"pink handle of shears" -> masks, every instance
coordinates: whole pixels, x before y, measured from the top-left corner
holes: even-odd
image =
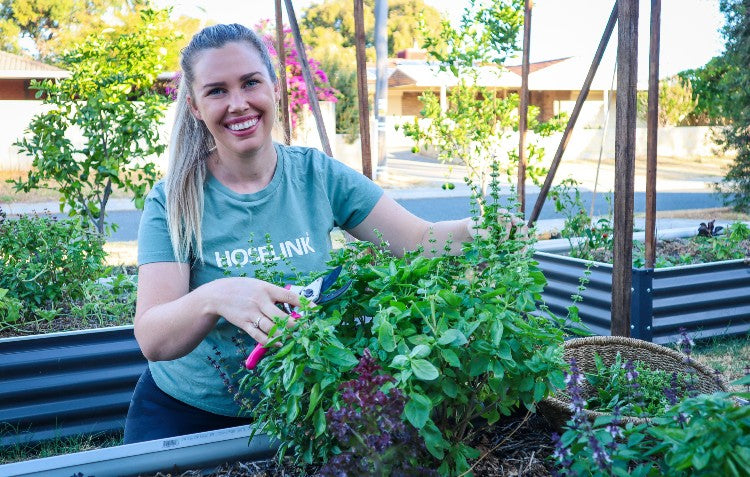
[[[253,370],[258,363],[266,353],[269,349],[258,343],[255,347],[251,352],[245,362],[245,367],[249,370]],[[295,319],[297,319],[302,316],[295,311],[291,311],[290,316]],[[287,285],[285,288],[289,289],[291,285]]]

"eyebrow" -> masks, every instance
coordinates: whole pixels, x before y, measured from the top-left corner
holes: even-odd
[[[207,83],[202,86],[202,89],[212,88],[222,86],[226,84],[223,80],[218,82]],[[254,72],[248,73],[240,77],[240,81],[243,82],[257,75],[261,75],[261,72]]]

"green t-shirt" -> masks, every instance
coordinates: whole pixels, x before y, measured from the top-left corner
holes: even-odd
[[[300,272],[324,271],[331,251],[330,233],[335,226],[346,230],[357,226],[370,212],[383,193],[382,189],[358,172],[314,149],[276,145],[278,160],[272,180],[264,190],[251,194],[234,193],[209,174],[204,187],[204,206],[202,232],[204,262],[191,261],[190,289],[226,276],[226,270],[233,276],[243,274],[252,277],[259,263],[270,260],[276,261],[277,270],[292,273],[285,257],[293,268]],[[218,370],[211,365],[208,358],[217,358],[217,350],[225,360],[225,372],[230,375],[240,368],[245,358],[231,338],[241,336],[248,351],[255,345],[255,341],[222,317],[216,326],[192,352],[180,359],[148,363],[154,380],[163,391],[188,404],[214,413],[231,416],[238,414],[239,408],[234,402]],[[164,182],[158,182],[147,197],[138,235],[138,264],[177,261],[171,248],[166,219]]]

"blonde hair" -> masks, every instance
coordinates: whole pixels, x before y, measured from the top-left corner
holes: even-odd
[[[215,141],[204,122],[195,118],[188,103],[188,97],[193,96],[194,64],[200,53],[208,49],[218,49],[231,42],[246,42],[258,51],[272,81],[277,83],[277,76],[266,45],[255,32],[239,24],[221,24],[206,27],[195,35],[181,53],[180,65],[182,72],[178,90],[176,113],[170,143],[169,165],[165,183],[167,220],[171,243],[175,257],[180,261],[188,261],[191,251],[196,259],[203,260],[201,227],[203,215],[204,200],[203,187],[207,174],[206,160],[215,146]]]

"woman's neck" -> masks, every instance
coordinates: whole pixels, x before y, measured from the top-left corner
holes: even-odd
[[[218,148],[214,150],[207,162],[208,168],[213,176],[226,187],[238,193],[248,194],[257,192],[265,188],[272,180],[278,160],[275,147],[271,144],[270,150],[257,153],[251,156],[238,156],[224,152]]]

